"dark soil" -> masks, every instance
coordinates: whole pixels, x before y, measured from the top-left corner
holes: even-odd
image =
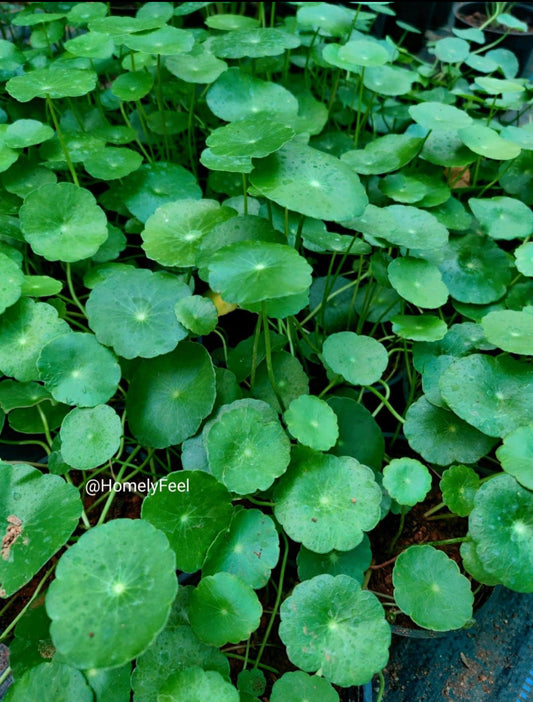
[[[507,33],[513,35],[521,36],[533,33],[533,14],[521,19],[529,26],[527,32],[523,32],[515,30],[510,30],[505,26],[497,22],[493,22],[484,28],[487,30],[503,34]],[[487,22],[488,16],[484,13],[479,11],[469,14],[458,13],[458,18],[470,26],[479,28]]]

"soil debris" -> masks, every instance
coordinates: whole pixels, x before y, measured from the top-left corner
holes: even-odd
[[[2,540],[1,555],[3,560],[8,560],[10,555],[11,548],[23,532],[23,521],[18,517],[14,515],[9,515],[7,518],[8,525],[6,533]]]

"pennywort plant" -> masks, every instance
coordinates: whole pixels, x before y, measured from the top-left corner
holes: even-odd
[[[136,3],[132,14],[110,14],[106,4],[90,3],[3,4],[0,71],[3,87],[0,115],[0,426],[1,616],[15,682],[5,700],[112,702],[177,702],[186,700],[339,700],[343,688],[366,683],[387,664],[393,622],[406,615],[417,626],[444,632],[472,624],[474,589],[498,583],[523,593],[533,591],[532,455],[533,223],[533,126],[525,121],[532,93],[511,52],[486,44],[482,29],[460,30],[432,47],[432,63],[412,56],[398,43],[372,35],[378,13],[394,14],[394,3],[354,3],[352,7],[323,3],[229,3]]]

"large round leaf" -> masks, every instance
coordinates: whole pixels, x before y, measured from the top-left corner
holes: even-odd
[[[438,264],[442,274],[444,282],[453,298],[461,302],[480,304],[485,304],[499,299],[504,294],[511,279],[510,263],[507,254],[490,239],[474,234],[469,234],[465,236],[452,239],[442,253],[442,261]]]
[[[438,102],[426,101],[409,107],[409,113],[414,120],[428,130],[455,130],[468,127],[472,124],[472,118],[465,112],[451,105]]]
[[[301,42],[297,36],[277,28],[254,28],[234,31],[230,33],[214,37],[210,43],[209,49],[216,57],[235,59],[247,57],[256,58],[271,56],[278,56],[288,50],[297,48]]]
[[[533,314],[525,311],[505,310],[495,310],[483,317],[481,323],[485,336],[489,342],[508,352],[523,355],[533,355]]]
[[[242,399],[225,406],[206,431],[204,440],[211,472],[230,490],[239,494],[253,493],[257,490],[265,490],[273,483],[275,479],[284,473],[289,463],[290,442],[279,422],[277,414],[267,403],[254,399]]]
[[[355,385],[371,385],[379,380],[387,367],[388,357],[385,347],[378,341],[370,337],[349,332],[339,332],[328,336],[323,345],[324,360],[334,373],[341,375],[347,381]]]
[[[125,664],[143,652],[163,628],[169,615],[171,604],[176,594],[175,557],[164,534],[144,520],[117,519],[89,530],[61,557],[56,570],[56,578],[50,586],[46,598],[46,610],[52,621],[50,632],[55,647],[64,660],[80,669],[115,667]]]
[[[439,631],[447,631],[461,628],[472,619],[473,595],[469,581],[460,572],[457,564],[444,553],[427,544],[422,546],[412,546],[400,554],[396,561],[393,572],[394,595],[396,602],[400,609],[411,617],[415,623],[424,628]]]
[[[469,202],[470,208],[481,225],[484,232],[494,239],[507,240],[526,237],[533,233],[533,212],[525,203],[517,199],[501,196],[490,198],[471,198]]]
[[[459,130],[459,135],[464,144],[475,153],[484,157],[496,160],[508,160],[516,158],[520,153],[521,149],[519,145],[503,138],[494,130],[489,127],[476,124]]]
[[[375,673],[381,670],[387,663],[391,634],[383,609],[376,596],[362,589],[356,581],[345,575],[334,577],[324,574],[299,584],[281,606],[281,623],[279,629],[280,637],[286,646],[289,658],[296,665],[306,671],[319,671],[328,680],[341,686],[362,685],[370,681]]]
[[[533,592],[533,494],[523,487],[511,475],[498,475],[482,485],[476,495],[474,508],[469,517],[469,529],[476,546],[476,553],[487,572],[496,577],[507,587],[516,591],[528,593]]]
[[[27,298],[19,301],[5,312],[0,318],[0,370],[5,374],[23,382],[39,379],[39,372],[37,368],[37,360],[42,349],[47,342],[58,336],[66,334],[69,330],[68,324],[64,320],[59,319],[57,309],[46,303],[37,303]]]
[[[120,368],[112,352],[100,344],[92,334],[74,332],[58,337],[47,343],[42,350],[37,363],[41,379],[56,401],[83,407],[91,407],[105,403],[114,395],[121,377]]]
[[[88,173],[94,178],[107,181],[123,178],[138,169],[142,162],[142,156],[135,151],[125,148],[107,147],[104,149],[96,152],[88,157],[84,162],[84,166]]]
[[[139,356],[149,358],[172,351],[180,341],[187,336],[187,330],[177,321],[174,311],[174,307],[177,301],[191,294],[190,288],[176,277],[163,272],[154,272],[144,269],[132,269],[118,271],[94,287],[86,304],[89,323],[100,343],[111,346],[117,354],[129,359]]]
[[[436,265],[422,259],[417,259],[406,257],[401,257],[393,260],[388,267],[388,274],[390,282],[395,290],[406,300],[419,307],[432,309],[441,307],[446,303],[448,296],[448,290],[442,280],[441,273]]]
[[[20,149],[41,143],[53,137],[54,133],[53,129],[49,126],[37,120],[29,119],[21,119],[14,122],[8,126],[3,136],[3,140],[6,145],[11,148]]]
[[[207,51],[203,50],[197,45],[191,53],[179,55],[178,57],[168,57],[165,63],[168,70],[174,75],[187,83],[202,84],[213,83],[222,73],[228,69],[227,63],[217,58]],[[212,19],[221,15],[212,15]]]
[[[209,89],[206,97],[207,105],[216,116],[226,121],[233,121],[240,120],[260,112],[270,112],[277,115],[276,120],[296,116],[298,109],[297,99],[289,91],[273,82],[263,81],[250,74],[242,72],[236,67],[224,72]]]
[[[323,678],[316,675],[311,676],[301,671],[287,672],[275,681],[272,689],[271,702],[302,702],[303,698],[306,702],[338,702],[339,698],[337,693],[331,685]]]
[[[72,262],[87,258],[95,254],[108,236],[106,215],[98,205],[92,193],[71,183],[62,182],[44,185],[29,194],[20,210],[21,228],[26,240],[36,253],[51,261],[61,260],[67,262]]]
[[[287,473],[278,482],[274,492],[275,516],[293,540],[300,542],[310,550],[323,554],[335,549],[345,551],[352,549],[360,543],[365,531],[370,531],[379,522],[382,494],[371,469],[361,464],[355,458],[316,453],[306,449],[296,454]]]
[[[284,415],[284,419],[291,434],[302,444],[319,451],[326,451],[332,448],[337,441],[339,435],[337,418],[335,413],[326,402],[312,395],[302,395],[292,401]]]
[[[239,702],[240,698],[239,693],[235,687],[221,676],[218,672],[210,670],[207,671],[195,666],[186,668],[178,672],[172,673],[164,682],[157,694],[157,702],[203,702],[207,700],[217,700],[217,702]]]
[[[97,76],[93,71],[76,69],[76,68],[54,66],[50,68],[41,68],[10,79],[6,85],[7,92],[16,100],[20,102],[28,102],[37,97],[44,98],[48,97],[53,98],[76,97],[85,95],[95,87]]]
[[[213,130],[206,140],[206,144],[216,156],[247,156],[255,158],[262,158],[277,150],[293,138],[295,132],[292,128],[272,120],[272,113],[260,113]]]
[[[149,94],[152,89],[154,80],[152,75],[148,72],[144,71],[131,71],[120,75],[116,78],[111,87],[111,93],[122,101],[135,101],[140,100],[144,97]]]
[[[201,199],[202,193],[194,176],[182,166],[173,163],[157,162],[150,164],[144,164],[136,171],[128,176],[119,192],[128,210],[143,223],[162,205],[182,199]]]
[[[533,370],[528,364],[503,356],[497,358],[479,354],[473,354],[457,360],[443,373],[440,383],[441,392],[446,402],[455,413],[470,424],[489,436],[503,437],[518,426],[529,424],[533,415]]]
[[[160,479],[149,495],[144,499],[142,507],[142,517],[166,534],[171,547],[175,551],[177,568],[186,572],[193,572],[201,568],[208,550],[219,533],[228,529],[232,515],[231,496],[227,489],[210,474],[200,471],[182,471],[171,473]],[[176,489],[180,486],[185,486],[187,490]]]
[[[204,237],[217,225],[235,216],[236,212],[232,208],[219,206],[218,201],[205,199],[200,200],[185,199],[160,206],[155,213],[149,217],[142,233],[143,247],[148,258],[152,259],[165,266],[191,267],[196,265],[196,259]]]
[[[430,404],[424,395],[409,407],[403,429],[410,446],[413,450],[417,452],[427,461],[440,465],[448,465],[456,461],[468,463],[475,463],[488,453],[496,441],[475,428],[453,413],[443,408]]]
[[[380,66],[386,63],[389,59],[389,52],[381,45],[376,42],[363,39],[359,39],[354,41],[350,41],[339,48],[338,54],[340,59],[357,67],[371,67]]]
[[[313,218],[337,221],[349,220],[362,214],[368,202],[366,193],[356,173],[344,163],[333,156],[296,142],[291,142],[275,153],[257,163],[256,167],[250,177],[250,181],[261,194],[280,205]]]
[[[199,640],[188,625],[171,626],[170,618],[167,626],[159,635],[153,644],[137,659],[135,669],[131,678],[132,687],[134,691],[135,702],[153,702],[162,685],[169,676],[169,669],[174,672],[194,666],[199,665],[205,670],[215,670],[222,675],[225,679],[229,679],[229,662],[225,655],[215,647],[205,644]],[[185,592],[183,587],[179,593]]]
[[[15,685],[9,690],[3,701],[8,702],[26,702],[37,699],[41,702],[93,702],[94,698],[93,693],[84,676],[81,672],[65,664],[54,660],[50,662],[45,662],[29,669],[17,680]]]
[[[503,470],[513,476],[525,487],[533,491],[533,424],[528,425],[520,427],[512,431],[504,437],[503,445],[498,448],[496,452],[496,457],[500,460]]]
[[[448,241],[448,231],[437,219],[434,215],[427,211],[408,205],[392,205],[386,208],[386,212],[393,216],[393,226],[391,231],[384,230],[381,235],[390,243],[416,249],[434,249],[442,247]]]
[[[206,643],[219,646],[229,642],[236,643],[247,638],[259,626],[262,609],[261,605],[253,589],[239,578],[229,573],[219,572],[214,575],[203,578],[191,595],[189,611],[190,622],[193,630],[200,639]]]
[[[62,423],[60,432],[61,442],[61,455],[67,464],[79,470],[91,469],[103,464],[115,454],[119,447],[122,434],[122,427],[120,418],[113,408],[107,405],[99,405],[93,408],[75,408],[65,417]]]
[[[0,561],[0,597],[10,596],[28,582],[55,553],[64,545],[76,527],[82,511],[82,506],[78,490],[58,476],[42,474],[37,470],[24,464],[13,465],[1,462],[0,467],[0,527],[2,531],[2,551]]]
[[[201,345],[183,341],[175,351],[155,359],[141,361],[131,380],[126,403],[127,415],[131,430],[138,441],[144,445],[163,448],[180,443],[196,433],[202,420],[211,412],[215,398],[215,373],[208,353]]]
[[[215,252],[207,264],[208,280],[211,289],[219,293],[226,302],[236,303],[244,306],[275,298],[280,298],[304,292],[311,286],[311,268],[304,258],[288,245],[255,241],[235,242]]]
[[[174,55],[186,53],[192,49],[194,42],[194,37],[191,32],[175,27],[165,25],[151,32],[140,34],[130,34],[125,38],[123,43],[130,48],[136,51],[152,54],[167,55]]]
[[[263,587],[268,583],[272,569],[276,566],[279,558],[279,537],[273,520],[267,515],[256,509],[239,509],[232,520],[226,533],[221,533],[209,550],[207,557],[202,569],[203,575],[211,575],[221,571],[228,572],[236,575],[253,588],[258,589]]]

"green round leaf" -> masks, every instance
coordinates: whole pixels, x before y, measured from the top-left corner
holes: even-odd
[[[176,555],[177,568],[186,572],[193,572],[201,568],[208,551],[218,534],[227,530],[232,516],[231,495],[212,475],[199,471],[181,471],[168,474],[157,483],[143,501],[141,517],[166,534],[170,544]]]
[[[472,123],[472,118],[465,112],[453,106],[444,103],[428,101],[409,107],[409,113],[413,120],[428,130],[455,130],[469,127]]]
[[[315,675],[311,676],[301,671],[284,673],[280,678],[275,681],[272,689],[271,702],[300,702],[304,700],[307,702],[339,702],[339,696],[332,686],[325,679]]]
[[[88,173],[94,178],[107,181],[122,178],[137,170],[142,162],[142,156],[135,151],[126,148],[106,147],[106,148],[91,155],[84,162],[84,166]]]
[[[57,180],[55,173],[46,168],[37,165],[35,161],[23,158],[19,158],[16,164],[9,168],[8,172],[3,175],[2,181],[6,190],[24,199],[31,191],[36,189],[42,185],[56,182]]]
[[[57,309],[45,303],[37,303],[30,299],[22,299],[6,311],[0,318],[0,370],[6,375],[11,376],[22,382],[40,379],[37,367],[37,360],[42,348],[53,338],[66,334],[69,330],[68,324],[63,320],[58,318]]]
[[[193,175],[181,166],[172,163],[159,162],[152,164],[144,164],[136,171],[126,178],[120,192],[126,206],[131,213],[144,223],[159,207],[177,200],[188,199],[198,200],[202,197],[202,193]]]
[[[529,242],[523,244],[516,249],[515,249],[514,253],[516,260],[515,264],[518,270],[524,275],[529,277],[533,277],[533,242]]]
[[[414,403],[410,405],[406,415],[406,420],[403,428],[410,447],[421,455],[426,461],[440,465],[448,465],[456,461],[475,463],[489,453],[495,441],[457,416],[452,412],[429,403],[424,395]]]
[[[208,147],[202,151],[200,158],[200,162],[208,169],[212,171],[217,171],[229,173],[251,173],[253,169],[253,163],[251,157],[247,156],[242,157],[238,156],[223,156],[215,155]]]
[[[21,295],[23,282],[25,277],[21,269],[10,257],[0,252],[0,314],[17,302]]]
[[[370,67],[380,66],[386,63],[389,59],[389,52],[382,46],[375,42],[363,39],[359,39],[355,41],[350,41],[339,48],[338,55],[341,60],[355,66]]]
[[[364,532],[373,529],[380,517],[381,490],[375,481],[372,470],[350,457],[315,453],[307,449],[294,458],[288,471],[277,483],[274,495],[276,517],[291,538],[318,553],[326,553],[335,549],[343,551],[351,550],[361,542]]]
[[[466,59],[470,51],[469,43],[463,39],[454,37],[447,37],[436,42],[434,51],[439,60],[444,63],[460,63]]]
[[[50,261],[58,260],[72,262],[87,258],[95,254],[108,235],[106,215],[98,205],[92,193],[71,183],[63,182],[47,184],[29,193],[20,211],[21,228],[25,238],[35,252]]]
[[[187,329],[196,335],[207,335],[215,329],[218,323],[218,317],[217,310],[213,302],[208,298],[197,295],[183,297],[175,304],[174,311],[178,322]]]
[[[174,352],[153,359],[141,361],[131,380],[126,403],[127,415],[132,433],[142,445],[163,448],[180,443],[197,432],[201,422],[211,412],[215,398],[215,375],[209,354],[201,345],[182,341]]]
[[[101,2],[93,2],[89,3],[83,2],[73,6],[67,14],[67,21],[74,26],[80,26],[92,20],[104,17],[107,13],[107,6]]]
[[[6,83],[6,90],[17,102],[28,102],[36,97],[47,98],[79,97],[89,93],[96,85],[97,75],[93,71],[55,66],[48,68],[40,68],[25,74],[13,77]]]
[[[87,470],[103,464],[117,452],[122,434],[122,428],[120,418],[113,408],[107,405],[99,405],[93,408],[82,409],[76,408],[69,413],[62,422],[60,433],[61,439],[61,453],[66,463],[78,470]]]
[[[286,646],[289,658],[295,665],[310,672],[319,670],[326,679],[341,686],[361,685],[370,681],[375,673],[379,671],[386,665],[391,637],[390,628],[385,619],[383,609],[376,596],[369,592],[361,589],[358,583],[348,576],[340,575],[335,578],[329,575],[320,575],[296,586],[292,593],[283,603],[280,610],[281,622],[279,629],[280,637]]]
[[[347,151],[340,159],[358,173],[367,175],[388,173],[399,169],[406,165],[417,155],[422,144],[422,139],[406,135],[390,134],[369,141],[364,149]]]
[[[301,443],[317,451],[327,451],[334,446],[338,438],[338,424],[336,415],[326,402],[314,396],[308,395],[303,395],[292,401],[283,417],[290,433]]]
[[[315,31],[324,36],[343,37],[353,26],[354,19],[355,15],[354,11],[344,6],[321,2],[307,5],[300,6],[297,13],[297,23],[305,30]]]
[[[503,445],[497,449],[496,455],[502,466],[505,472],[515,477],[518,482],[528,489],[533,490],[533,425],[518,427],[505,436],[503,440]]]
[[[67,665],[54,661],[46,662],[27,670],[6,695],[5,702],[25,702],[29,700],[38,699],[42,702],[93,702],[93,693],[85,678],[81,672]]]
[[[353,170],[333,156],[296,142],[291,142],[275,153],[258,162],[250,178],[252,185],[264,196],[282,206],[313,218],[337,221],[349,220],[362,214],[368,201],[365,191]]]
[[[327,573],[333,576],[344,574],[351,577],[360,583],[364,581],[364,574],[371,562],[372,556],[369,537],[365,534],[362,541],[356,548],[349,551],[338,551],[334,550],[325,554],[317,554],[301,546],[297,558],[298,575],[301,580],[307,580],[321,574]]]
[[[334,397],[327,398],[328,403],[336,413],[339,427],[339,438],[331,453],[340,456],[346,455],[354,457],[360,462],[377,470],[381,469],[385,448],[384,438],[381,429],[370,412],[363,406],[350,397]]]
[[[257,19],[242,15],[225,13],[227,14],[218,14],[210,16],[205,19],[205,24],[210,28],[223,31],[232,31],[250,29],[258,27],[259,23]]]
[[[489,342],[508,352],[523,355],[533,355],[533,314],[524,311],[504,310],[495,310],[483,317],[481,324],[485,336]]]
[[[45,399],[49,399],[50,395],[42,385],[33,382],[27,383],[19,383],[10,379],[0,381],[0,407],[7,413],[16,408],[32,407],[40,403]]]
[[[296,357],[285,351],[280,351],[272,354],[272,371],[280,398],[283,403],[284,407],[288,407],[290,403],[301,395],[309,393],[309,380],[300,362]],[[269,403],[277,413],[283,413],[283,409],[280,404],[270,382],[267,363],[263,360],[257,368],[254,385],[251,391],[254,397]]]
[[[424,144],[421,154],[422,158],[433,164],[448,167],[463,167],[472,163],[476,158],[475,154],[464,145],[455,129],[433,129],[429,134]]]
[[[379,189],[388,197],[397,202],[404,203],[414,203],[419,202],[425,198],[428,194],[429,190],[428,186],[420,179],[414,175],[409,175],[405,172],[401,172],[384,177],[379,183]]]
[[[476,234],[469,234],[451,240],[442,253],[442,261],[438,264],[442,274],[444,282],[454,299],[465,303],[484,304],[493,302],[503,296],[511,279],[511,271],[508,256],[491,240]]]
[[[92,334],[75,332],[66,334],[51,340],[43,347],[37,363],[41,379],[56,401],[81,407],[93,407],[107,402],[115,393],[121,376],[120,368],[113,354],[98,342]]]
[[[279,537],[273,520],[267,515],[256,509],[240,509],[236,513],[231,522],[227,531],[219,535],[210,548],[202,568],[203,575],[213,575],[219,572],[228,572],[237,576],[254,589],[262,588],[268,583],[272,569],[276,566],[279,559]]]
[[[520,153],[521,149],[519,145],[503,138],[495,131],[488,127],[476,124],[464,129],[459,129],[459,135],[464,144],[475,153],[484,157],[499,160],[508,160],[516,158]]]
[[[533,408],[533,371],[529,365],[506,356],[494,357],[478,354],[472,354],[466,357],[458,359],[443,373],[440,383],[442,395],[449,406],[459,417],[489,436],[503,437],[518,426],[530,424]]]
[[[196,637],[189,626],[185,625],[171,626],[172,613],[167,627],[162,631],[152,645],[137,659],[135,668],[131,678],[131,685],[133,689],[136,702],[153,702],[158,692],[169,675],[169,670],[175,672],[198,665],[207,670],[216,670],[224,679],[229,679],[229,662],[225,655],[215,647],[204,644]],[[184,592],[186,588],[180,588],[180,594]]]
[[[212,290],[219,292],[226,302],[247,305],[307,291],[311,283],[310,266],[293,248],[286,245],[266,242],[243,241],[232,244],[215,252],[207,264],[209,284]]]
[[[406,315],[396,315],[391,318],[393,332],[402,338],[410,339],[416,341],[437,341],[443,338],[447,331],[446,323],[438,317],[430,315],[418,315],[414,316]]]
[[[48,276],[25,276],[21,291],[23,296],[36,297],[47,297],[57,295],[61,290],[63,286],[62,282]]]
[[[289,453],[290,443],[278,420],[276,412],[267,404],[259,400],[242,399],[225,406],[207,430],[204,440],[211,471],[228,489],[239,494],[253,493],[257,490],[265,490],[273,483],[275,479],[284,473],[289,463]],[[264,462],[267,454],[269,459]]]
[[[216,36],[211,40],[209,49],[215,56],[223,58],[236,59],[247,57],[254,58],[282,55],[286,50],[294,49],[300,46],[300,39],[295,35],[277,28],[269,28],[239,29],[228,34]]]
[[[260,113],[216,129],[207,137],[206,144],[216,156],[247,156],[255,158],[262,158],[277,150],[293,138],[295,132],[291,127],[272,121],[272,113]]]
[[[165,681],[157,695],[157,702],[203,702],[207,700],[217,700],[217,702],[239,702],[240,697],[236,688],[215,671],[206,671],[198,667],[190,667],[172,674]]]
[[[89,32],[78,36],[65,42],[65,49],[74,56],[92,59],[107,59],[111,57],[115,48],[115,45],[112,39],[108,34],[97,32]]]
[[[141,99],[147,95],[151,90],[153,86],[153,77],[149,72],[141,71],[130,71],[130,72],[119,75],[111,85],[111,90],[112,94],[121,100],[126,101],[136,101]]]
[[[502,79],[491,77],[476,77],[475,83],[482,88],[482,90],[491,95],[497,95],[505,93],[520,92],[524,91],[524,85],[516,81]]]
[[[44,474],[33,468],[21,463],[14,465],[0,462],[0,521],[3,539],[0,563],[0,597],[9,597],[27,583],[58,550],[65,544],[77,525],[82,511],[82,506],[78,490],[58,476]]]
[[[132,34],[123,39],[123,43],[133,50],[150,54],[155,54],[168,56],[180,54],[189,52],[192,48],[194,43],[194,37],[192,33],[186,30],[166,25],[150,32],[141,34]]]
[[[497,197],[480,199],[472,198],[469,201],[470,208],[480,223],[484,232],[494,239],[507,240],[526,237],[533,233],[533,213],[529,207],[518,199],[498,196]]]
[[[358,385],[371,385],[380,379],[388,364],[388,357],[386,349],[381,343],[370,337],[349,332],[339,332],[328,336],[323,345],[323,353],[325,362],[333,372],[340,375],[351,384]]]
[[[520,485],[509,475],[498,475],[481,486],[476,495],[474,508],[469,516],[469,529],[476,546],[476,552],[484,569],[507,587],[519,592],[529,593],[533,591],[533,496],[531,492]]]
[[[227,63],[217,58],[207,51],[197,49],[189,54],[184,54],[177,57],[168,57],[165,62],[167,69],[174,75],[180,79],[188,83],[201,84],[213,83],[222,73],[228,69]],[[215,15],[208,19],[214,19],[222,15]]]
[[[365,70],[363,81],[364,86],[369,90],[380,95],[393,96],[405,95],[411,91],[412,85],[416,78],[414,73],[396,66],[381,65],[383,66],[370,67]]]
[[[428,469],[421,463],[417,460],[409,458],[398,458],[391,461],[383,470],[383,485],[388,492],[399,504],[411,507],[418,503],[423,501],[431,488],[431,475]]]
[[[438,220],[434,215],[429,212],[412,206],[402,205],[392,205],[384,208],[368,205],[364,212],[363,216],[350,221],[348,226],[371,237],[371,243],[375,242],[374,236],[382,238],[392,244],[417,249],[433,249],[440,248],[445,245],[448,239],[448,231]]]
[[[229,573],[219,572],[214,575],[203,578],[191,595],[189,614],[192,629],[202,641],[217,646],[221,646],[229,642],[236,643],[248,638],[250,634],[258,628],[262,611],[261,605],[253,589],[239,578]]]
[[[486,571],[477,554],[475,542],[471,541],[464,541],[460,547],[460,554],[463,561],[463,566],[466,572],[473,576],[474,579],[483,584],[491,586],[501,584],[500,580]]]
[[[412,546],[400,554],[396,561],[393,572],[394,595],[396,602],[400,609],[411,617],[415,623],[424,628],[439,631],[447,631],[462,628],[472,619],[473,596],[469,581],[460,572],[457,564],[444,553],[431,546]]]
[[[175,317],[174,306],[178,300],[190,295],[190,288],[176,277],[163,272],[154,272],[144,269],[131,269],[118,271],[94,287],[86,304],[89,323],[100,343],[112,347],[117,354],[128,359],[139,357],[150,358],[172,351],[180,341],[188,334]]]
[[[433,309],[438,308],[445,304],[448,298],[448,291],[442,280],[441,274],[437,266],[422,259],[417,259],[406,257],[400,257],[391,262],[388,267],[388,274],[391,285],[402,297],[418,307]]]
[[[474,507],[474,499],[477,491],[480,485],[480,480],[478,474],[471,468],[462,464],[452,466],[443,473],[440,483],[440,488],[442,492],[443,501],[450,511],[462,517],[468,516]]]
[[[231,208],[220,206],[217,201],[208,199],[183,199],[159,207],[155,213],[147,219],[145,228],[141,234],[143,239],[143,247],[148,258],[152,259],[165,266],[191,267],[196,265],[196,260],[203,238],[217,225],[235,216],[235,211]]]
[[[264,112],[276,113],[278,119],[294,116],[298,113],[298,101],[288,90],[274,83],[261,80],[236,68],[231,68],[223,73],[209,89],[206,98],[207,103],[212,112],[219,118],[230,122],[243,119],[257,113]]]
[[[176,594],[175,558],[164,535],[144,520],[117,519],[87,531],[61,558],[56,569],[56,578],[50,586],[46,598],[46,610],[52,621],[50,631],[54,645],[63,659],[80,669],[112,667],[123,665],[143,652],[163,628],[169,615],[171,604]],[[118,627],[111,622],[121,622]]]
[[[26,148],[43,142],[54,137],[54,130],[49,126],[37,120],[29,119],[20,119],[9,125],[6,130],[3,136],[4,143],[10,148],[19,149]]]

